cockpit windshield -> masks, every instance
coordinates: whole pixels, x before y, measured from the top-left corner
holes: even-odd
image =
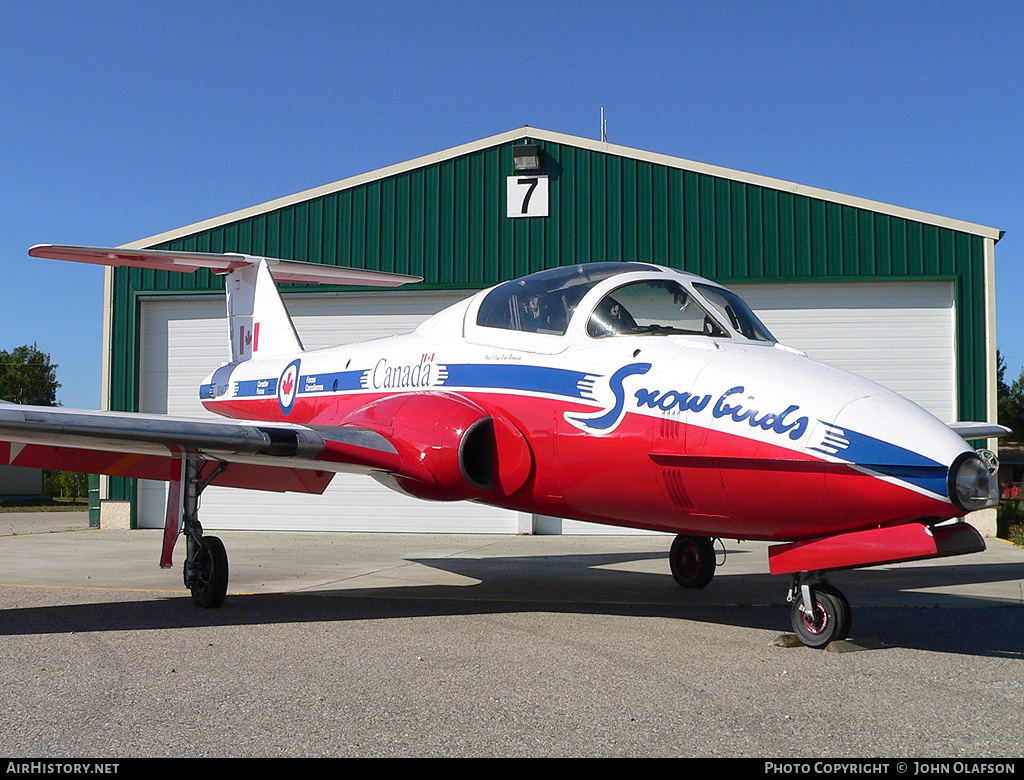
[[[611,276],[628,271],[646,271],[659,270],[654,266],[636,263],[608,263],[587,264],[551,269],[500,284],[487,294],[481,304],[477,317],[477,325],[526,332],[564,336],[575,308],[586,293],[597,283]]]
[[[730,324],[737,331],[750,340],[767,342],[774,344],[777,340],[741,298],[729,290],[715,286],[699,283],[694,283],[694,287]]]
[[[721,326],[684,286],[671,279],[637,281],[618,288],[601,300],[587,323],[587,334],[596,338],[617,335],[699,335],[727,337],[727,333]]]

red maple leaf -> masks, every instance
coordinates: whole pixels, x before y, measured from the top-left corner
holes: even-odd
[[[285,394],[288,395],[290,394],[294,383],[294,378],[290,375],[282,381],[282,388]]]

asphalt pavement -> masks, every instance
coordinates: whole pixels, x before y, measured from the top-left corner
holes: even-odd
[[[653,756],[1014,758],[1024,751],[1024,550],[991,538],[983,554],[836,573],[830,580],[848,595],[854,614],[850,640],[816,652],[791,642],[787,578],[769,576],[765,544],[726,542],[713,583],[698,592],[678,588],[668,570],[669,536],[540,536],[218,532],[229,552],[231,575],[228,598],[217,611],[195,608],[181,582],[181,541],[171,570],[159,569],[160,531],[89,530],[86,514],[7,513],[0,523],[0,753],[18,757],[285,756]]]

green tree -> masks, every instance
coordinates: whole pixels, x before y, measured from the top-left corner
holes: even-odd
[[[1013,433],[1010,438],[1014,440],[1024,439],[1024,369],[1014,382],[1007,384],[1005,380],[1006,365],[1001,355],[997,350],[997,365],[998,423],[1012,429]]]
[[[63,471],[44,471],[44,483],[43,488],[45,493],[50,496],[71,499],[74,504],[80,499],[88,496],[88,474]]]
[[[52,363],[48,354],[41,352],[34,344],[17,347],[10,351],[0,350],[0,399],[20,404],[43,406],[57,406],[56,391],[60,386],[56,379],[57,365]]]
[[[0,350],[0,399],[20,404],[39,406],[57,406],[56,392],[60,385],[56,378],[57,365],[51,362],[50,355],[41,351],[34,344],[17,347],[10,351]],[[44,491],[50,496],[66,496],[76,500],[80,496],[87,495],[88,475],[46,470],[44,474]]]

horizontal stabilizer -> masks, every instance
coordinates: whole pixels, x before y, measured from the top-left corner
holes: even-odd
[[[947,423],[947,426],[956,433],[966,439],[976,439],[992,437],[1001,437],[1011,434],[1012,430],[1005,426],[989,423],[968,421],[966,422],[959,422]]]
[[[224,253],[183,252],[166,250],[105,248],[40,244],[29,248],[29,256],[117,267],[123,266],[192,273],[204,267],[215,274],[224,275],[265,260],[276,282],[283,283],[343,285],[381,287],[394,287],[422,281],[423,277],[274,258],[264,258],[242,254]]]

